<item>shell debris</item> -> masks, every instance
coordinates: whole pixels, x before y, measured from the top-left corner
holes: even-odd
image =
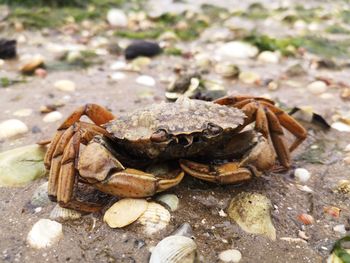
[[[60,223],[47,219],[40,219],[39,221],[34,224],[32,228],[28,234],[27,239],[28,244],[32,247],[38,249],[46,248],[51,246],[58,242],[62,237],[63,235],[62,229],[62,225]]]
[[[149,202],[148,205],[147,210],[139,217],[138,222],[143,225],[145,230],[146,234],[151,235],[163,229],[169,224],[171,216],[168,210],[161,205],[154,202]]]
[[[65,208],[61,207],[57,204],[53,209],[50,214],[50,219],[57,220],[74,220],[79,219],[82,215],[81,213],[75,210]]]
[[[172,194],[162,194],[156,198],[156,200],[163,204],[164,204],[169,207],[171,211],[176,211],[179,205],[179,199],[176,195]]]

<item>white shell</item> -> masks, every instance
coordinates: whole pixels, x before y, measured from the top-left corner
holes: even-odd
[[[323,93],[327,90],[327,86],[325,82],[321,81],[315,81],[311,83],[307,86],[307,89],[312,93],[316,95],[322,94]]]
[[[73,81],[67,80],[59,80],[54,83],[54,87],[59,90],[67,92],[71,92],[75,91],[75,83]]]
[[[179,203],[179,200],[177,196],[173,194],[162,194],[156,198],[159,202],[163,203],[169,207],[171,211],[176,211],[178,207]]]
[[[237,41],[233,41],[231,42],[227,42],[217,49],[216,53],[220,58],[225,59],[233,59],[237,58],[244,59],[253,57],[257,55],[258,51],[258,49],[254,46],[248,43]]]
[[[112,74],[111,73],[110,78],[113,80],[121,80],[126,78],[126,74],[125,74],[122,72],[116,72]]]
[[[242,255],[240,251],[235,249],[231,249],[223,251],[219,254],[219,259],[224,262],[231,262],[235,263],[240,261],[242,257]]]
[[[28,132],[28,127],[21,121],[17,119],[8,119],[10,120],[6,120],[0,123],[0,140],[3,139],[9,138],[14,136]]]
[[[51,201],[49,200],[48,193],[48,182],[45,182],[39,186],[35,191],[31,199],[31,203],[32,205],[37,207],[44,206],[50,203]]]
[[[27,237],[27,241],[30,246],[37,249],[46,248],[51,246],[57,242],[59,241],[59,240],[63,235],[62,229],[62,225],[60,223],[47,219],[40,219],[39,221],[34,224]]]
[[[138,199],[126,198],[117,202],[110,207],[105,213],[103,218],[106,223],[112,228],[120,228],[128,225],[132,223],[138,219],[146,210],[148,206],[147,200],[142,199]]]
[[[75,210],[65,208],[61,207],[57,204],[53,209],[50,214],[50,219],[57,220],[74,220],[79,219],[82,215],[81,213]]]
[[[123,10],[117,9],[110,9],[107,14],[107,20],[110,25],[118,27],[126,27],[128,24],[128,19],[126,15]]]
[[[258,59],[258,61],[265,63],[277,64],[279,61],[279,54],[276,52],[268,51],[264,51],[260,53],[257,59]]]
[[[156,83],[154,78],[150,76],[146,75],[142,75],[138,77],[137,76],[136,83],[143,85],[148,86],[150,87],[155,86]]]
[[[259,81],[260,80],[260,76],[256,73],[252,72],[241,72],[239,75],[239,80],[244,83],[247,84],[253,84]]]
[[[58,111],[54,111],[52,112],[51,112],[44,116],[43,121],[47,123],[55,122],[61,119],[62,119],[63,115],[59,112]]]
[[[350,132],[350,125],[347,124],[339,121],[334,122],[331,126],[332,128],[337,130],[341,132]]]
[[[195,242],[190,238],[182,236],[169,236],[160,241],[157,245],[153,250],[150,259],[149,263],[192,263],[196,262],[197,258],[197,246]]]
[[[32,109],[28,108],[22,108],[24,109],[20,109],[14,112],[13,115],[17,117],[26,117],[31,115],[33,111]]]
[[[294,175],[297,180],[302,183],[305,183],[310,179],[311,175],[309,171],[303,168],[299,168],[295,169]]]
[[[151,235],[163,229],[167,226],[170,221],[171,216],[168,210],[161,205],[153,202],[150,202],[146,210],[140,217],[138,220],[144,227],[146,234]]]

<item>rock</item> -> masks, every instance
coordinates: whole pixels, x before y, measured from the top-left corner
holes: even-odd
[[[224,44],[216,50],[216,55],[223,59],[238,59],[236,58],[243,59],[255,57],[258,53],[258,49],[254,46],[248,43],[237,41],[231,41],[233,42],[228,42]]]
[[[47,219],[41,219],[36,223],[34,224],[32,228],[28,234],[27,239],[28,244],[32,247],[38,249],[46,248],[50,247],[56,243],[62,238],[63,234],[62,230],[62,226],[60,223]]]
[[[178,40],[178,36],[172,31],[167,31],[163,33],[157,38],[161,41],[176,41]]]
[[[21,121],[17,119],[8,119],[10,120],[6,120],[0,123],[0,140],[2,139],[6,139],[12,137],[28,132],[28,127]]]
[[[38,145],[29,145],[0,153],[0,187],[15,187],[22,186],[35,179],[44,176],[46,173],[46,169],[43,162],[45,153],[46,153],[46,148]]]
[[[312,93],[316,95],[322,94],[323,93],[327,90],[327,86],[325,82],[321,81],[315,81],[311,83],[307,86],[307,89]]]
[[[117,80],[115,81],[121,80],[126,78],[126,74],[122,72],[114,72],[116,73],[112,73],[110,76],[110,78],[113,80]]]
[[[35,75],[41,78],[45,78],[47,75],[47,71],[45,69],[41,68],[37,68],[34,72],[34,76]]]
[[[306,70],[302,67],[303,66],[299,64],[295,64],[291,66],[286,70],[285,74],[286,73],[289,77],[292,77],[303,76],[307,74]]]
[[[191,225],[188,223],[184,223],[178,227],[175,231],[170,234],[172,235],[176,235],[185,236],[191,238],[193,235],[193,231]]]
[[[295,168],[294,175],[295,177],[299,182],[304,183],[305,183],[310,179],[311,175],[308,170],[307,170],[303,168],[297,168],[296,170]]]
[[[143,85],[148,86],[150,87],[155,86],[156,83],[153,77],[145,75],[142,75],[138,77],[137,76],[136,83]]]
[[[158,43],[154,42],[147,41],[141,40],[143,41],[136,41],[130,44],[125,50],[124,54],[126,59],[133,59],[140,56],[151,57],[160,54],[162,50],[161,49]]]
[[[43,121],[47,123],[54,122],[58,121],[58,120],[62,119],[63,115],[59,112],[58,111],[55,111],[51,112],[44,116]]]
[[[229,78],[234,77],[238,77],[240,70],[238,66],[232,63],[228,62],[222,62],[224,63],[219,63],[215,66],[215,70],[216,72],[224,77]]]
[[[74,92],[75,90],[75,83],[73,81],[67,80],[59,80],[54,83],[54,87],[59,90],[67,92]]]
[[[265,63],[277,64],[279,61],[279,57],[280,57],[278,52],[266,51],[264,51],[260,53],[257,59],[259,61]]]
[[[128,19],[126,15],[123,10],[119,9],[110,9],[107,14],[107,20],[110,25],[116,27],[126,27],[128,24]]]
[[[251,72],[241,72],[239,75],[239,80],[244,83],[247,84],[258,84],[260,81],[260,77],[257,73]]]
[[[235,263],[240,261],[242,257],[242,255],[240,251],[235,249],[231,249],[223,251],[218,255],[219,259],[224,262],[233,262]]]
[[[11,59],[16,57],[17,55],[16,46],[17,42],[16,40],[0,39],[0,59]]]
[[[30,74],[34,73],[36,69],[42,67],[44,64],[44,60],[42,56],[41,55],[38,55],[34,56],[29,57],[31,58],[26,59],[24,63],[20,66],[20,72],[24,74]]]

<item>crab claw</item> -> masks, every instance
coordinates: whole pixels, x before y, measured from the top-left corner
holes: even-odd
[[[263,136],[257,136],[257,144],[245,154],[241,161],[228,162],[220,165],[207,165],[187,160],[180,160],[180,166],[185,172],[192,176],[203,180],[220,184],[231,184],[245,181],[255,176],[257,177],[261,175],[262,171],[266,171],[273,168],[276,156],[271,145],[269,143]]]

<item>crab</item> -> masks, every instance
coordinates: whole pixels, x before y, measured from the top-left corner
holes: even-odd
[[[150,105],[117,118],[108,110],[96,104],[87,104],[74,111],[62,124],[52,140],[45,157],[45,165],[49,172],[49,183],[48,190],[51,200],[58,202],[60,206],[88,212],[98,211],[102,205],[79,200],[74,193],[78,183],[88,184],[105,193],[120,197],[132,197],[137,198],[148,197],[175,186],[181,182],[185,173],[202,180],[220,184],[229,184],[241,182],[259,176],[274,167],[277,157],[281,167],[288,169],[291,164],[290,154],[306,137],[307,132],[296,120],[274,105],[273,101],[265,98],[246,96],[227,96],[211,102],[189,99],[183,96],[173,103],[162,103]],[[147,167],[167,162],[176,163],[177,168],[173,170],[171,177],[163,177],[147,171]],[[284,136],[283,127],[295,136],[294,142],[288,147]],[[83,115],[87,116],[93,123],[81,121]],[[249,128],[254,121],[255,129]]]

